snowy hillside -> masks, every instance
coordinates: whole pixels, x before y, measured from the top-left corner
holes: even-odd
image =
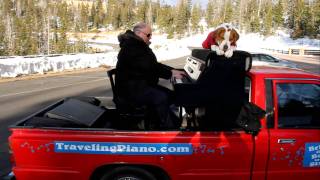
[[[105,53],[93,54],[86,54],[64,55],[50,57],[36,57],[32,58],[16,57],[12,57],[4,59],[0,59],[0,77],[16,77],[20,75],[33,74],[39,73],[42,74],[49,71],[58,72],[66,70],[74,69],[93,68],[98,67],[101,65],[114,66],[117,61],[117,51],[111,47],[107,47],[103,45],[105,49],[109,49]],[[276,36],[272,36],[265,38],[257,34],[241,34],[238,42],[237,43],[239,50],[244,50],[248,51],[261,52],[266,48],[270,48],[282,50],[288,50],[288,48],[296,48],[315,49],[320,50],[320,40],[301,39],[295,40],[290,39],[288,35],[280,31],[278,31]],[[155,53],[159,61],[168,60],[189,55],[191,52],[189,47],[201,47],[202,42],[210,31],[210,30],[202,34],[198,34],[180,39],[167,39],[165,35],[160,35],[154,34],[151,39],[152,43],[150,46]],[[110,35],[104,39],[90,40],[90,42],[96,42],[97,44],[110,43],[114,44],[118,43],[116,35]]]

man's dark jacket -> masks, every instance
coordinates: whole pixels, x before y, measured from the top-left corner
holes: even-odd
[[[118,55],[118,61],[116,66],[117,72],[115,80],[117,94],[121,97],[130,99],[134,99],[143,93],[146,87],[154,87],[158,85],[159,78],[169,79],[172,75],[171,71],[171,67],[158,63],[155,55],[146,43],[138,36],[134,34],[131,30],[127,30],[125,33],[118,36],[118,41],[119,39],[121,49]]]

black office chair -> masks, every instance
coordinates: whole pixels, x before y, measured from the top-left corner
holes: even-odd
[[[119,113],[120,119],[121,120],[120,124],[122,127],[131,129],[135,127],[142,121],[143,127],[142,128],[146,130],[150,129],[150,121],[147,119],[148,115],[148,108],[145,106],[140,106],[136,105],[122,97],[118,96],[118,95],[115,89],[115,78],[117,71],[116,69],[112,69],[108,71],[107,71],[113,93],[113,101]]]

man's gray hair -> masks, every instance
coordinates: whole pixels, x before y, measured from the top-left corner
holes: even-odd
[[[141,30],[146,28],[146,27],[149,25],[143,22],[140,22],[136,24],[133,28],[133,32],[141,31]]]

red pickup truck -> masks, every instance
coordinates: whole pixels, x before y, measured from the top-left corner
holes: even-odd
[[[29,117],[10,127],[12,133],[8,140],[12,153],[13,173],[17,179],[101,179],[122,180],[126,179],[139,180],[188,180],[201,179],[208,180],[215,179],[219,180],[242,179],[259,180],[263,179],[278,180],[288,179],[295,180],[319,180],[320,174],[320,76],[295,69],[264,67],[253,67],[246,77],[246,91],[248,100],[266,111],[266,116],[260,120],[262,127],[257,135],[248,134],[244,130],[237,128],[209,131],[202,131],[196,128],[182,128],[178,130],[163,131],[141,130],[122,130],[96,126],[91,128],[85,127],[34,127],[24,124],[33,117],[41,116],[61,104],[61,101]],[[99,107],[106,106],[101,98],[102,103]],[[110,109],[109,116],[113,113]]]

